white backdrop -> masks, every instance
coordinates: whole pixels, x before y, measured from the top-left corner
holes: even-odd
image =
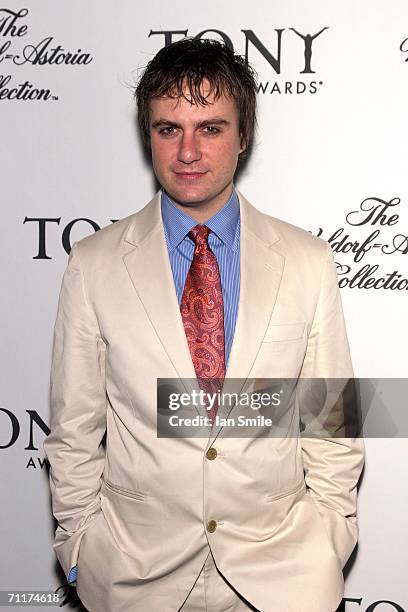
[[[165,30],[174,40],[208,30],[207,37],[228,36],[237,51],[247,55],[260,74],[259,128],[252,158],[238,182],[239,189],[260,209],[329,239],[335,252],[355,372],[358,377],[407,378],[408,327],[405,314],[408,292],[408,184],[406,166],[408,134],[408,4],[403,0],[384,3],[379,0],[286,2],[271,0],[195,3],[184,0],[166,4],[157,0],[142,4],[129,0],[37,2],[8,0],[0,10],[0,90],[2,298],[2,338],[0,402],[0,473],[1,515],[0,590],[54,590],[62,582],[51,546],[53,526],[42,445],[49,420],[48,395],[51,341],[60,284],[70,244],[94,230],[140,209],[154,193],[154,179],[143,157],[137,134],[132,89],[141,68],[165,43]],[[347,576],[346,596],[360,601],[346,603],[345,610],[408,610],[408,543],[406,522],[408,463],[408,445],[404,438],[366,440],[367,464],[360,492],[360,542]]]

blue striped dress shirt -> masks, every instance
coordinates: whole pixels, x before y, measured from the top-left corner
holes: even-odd
[[[217,260],[220,272],[224,309],[225,357],[227,366],[232,344],[237,316],[240,287],[240,222],[239,201],[234,189],[231,196],[219,211],[204,223],[211,231],[208,239],[208,243]],[[198,222],[175,206],[175,205],[163,190],[161,200],[161,210],[167,247],[174,280],[175,288],[179,304],[181,300],[187,275],[193,258],[195,245],[193,241],[188,237],[188,233]]]
[[[234,189],[229,199],[223,207],[204,224],[212,231],[209,235],[208,242],[210,248],[216,257],[220,272],[224,309],[225,359],[228,364],[237,318],[240,287],[240,218],[239,201]],[[161,211],[166,242],[177,296],[180,305],[187,275],[193,258],[195,245],[193,241],[187,236],[189,232],[197,223],[194,219],[175,206],[167,194],[162,190],[161,203]],[[68,578],[68,583],[75,584],[77,577],[77,565],[70,570]]]

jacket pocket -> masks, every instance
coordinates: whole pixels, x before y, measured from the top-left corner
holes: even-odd
[[[297,493],[301,491],[302,489],[306,490],[306,485],[304,479],[299,483],[297,483],[293,486],[287,489],[274,493],[266,494],[265,501],[269,502],[284,498]]]
[[[117,494],[122,495],[125,497],[131,498],[143,501],[149,499],[149,495],[143,492],[129,489],[116,484],[106,479],[105,479],[103,484],[104,484],[107,490]]]

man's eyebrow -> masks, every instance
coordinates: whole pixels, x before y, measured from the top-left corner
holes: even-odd
[[[153,122],[152,125],[153,128],[157,128],[165,126],[178,127],[180,127],[180,125],[173,121],[168,120],[163,118],[162,118]]]
[[[197,123],[195,127],[204,127],[210,125],[223,125],[227,126],[231,124],[230,123],[229,121],[221,117],[213,117],[215,118],[210,118]]]
[[[215,117],[194,123],[194,127],[199,128],[205,127],[209,125],[215,125],[219,126],[223,125],[227,126],[231,125],[229,121],[221,117]],[[162,127],[170,127],[181,128],[182,126],[176,122],[164,118],[160,118],[152,123],[152,127],[156,129]]]

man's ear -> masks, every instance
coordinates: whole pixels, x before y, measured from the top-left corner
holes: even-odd
[[[240,135],[240,148],[239,152],[240,154],[244,152],[247,148],[247,144],[242,135]]]

